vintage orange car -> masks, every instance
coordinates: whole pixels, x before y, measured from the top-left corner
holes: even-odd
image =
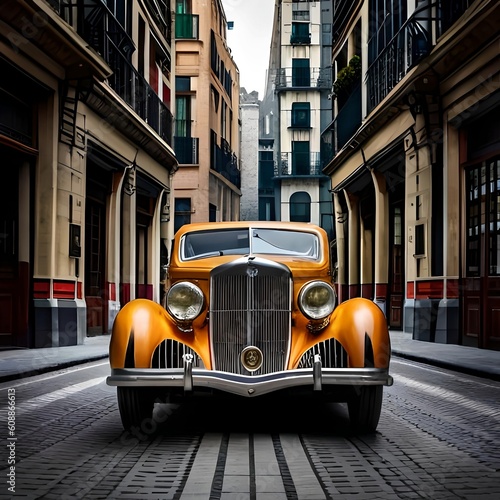
[[[351,424],[360,431],[376,430],[381,411],[383,386],[393,384],[389,369],[391,350],[386,318],[380,308],[370,300],[356,297],[337,305],[327,234],[321,227],[307,223],[277,222],[223,222],[184,225],[175,235],[168,272],[164,304],[142,299],[133,300],[122,308],[115,319],[110,344],[111,375],[107,379],[108,385],[117,386],[119,410],[124,427],[140,426],[151,417],[155,403],[198,392],[227,393],[249,398],[271,393],[305,392],[334,401],[347,402]]]

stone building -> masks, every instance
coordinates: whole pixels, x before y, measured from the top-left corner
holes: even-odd
[[[172,221],[169,232],[170,238],[181,225],[191,222],[238,220],[240,216],[240,181],[239,148],[240,129],[239,118],[239,73],[226,42],[227,22],[221,0],[206,1],[198,0],[178,0],[176,4],[175,20],[176,78],[175,150],[179,164],[179,169],[173,179]]]
[[[332,2],[333,27],[332,66],[334,71],[332,93],[333,121],[322,133],[322,147],[327,160],[323,172],[330,176],[335,210],[335,236],[333,247],[338,265],[338,291],[341,300],[360,295],[376,301],[385,312],[391,328],[404,330],[419,340],[500,349],[500,99],[499,84],[500,4],[494,0],[393,2],[367,0],[353,1]]]
[[[311,222],[321,226],[331,235],[333,226],[332,200],[329,191],[329,178],[322,172],[321,143],[321,132],[331,121],[331,105],[328,99],[331,87],[331,14],[330,1],[325,0],[310,2],[279,0],[275,4],[268,72],[265,93],[261,106],[261,128],[259,144],[259,218],[266,220],[299,221]]]
[[[166,258],[166,235],[171,177],[177,166],[172,141],[174,81],[171,8],[169,0],[116,2],[33,0],[4,0],[0,12],[0,162],[4,180],[0,202],[0,345],[31,347],[61,346],[82,343],[86,335],[108,333],[119,308],[134,297],[145,297],[158,301],[161,291],[162,265]]]

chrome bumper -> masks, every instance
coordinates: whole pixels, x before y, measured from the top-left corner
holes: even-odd
[[[109,386],[132,387],[160,387],[183,388],[185,392],[191,392],[199,388],[214,389],[242,396],[253,397],[283,389],[311,385],[314,391],[321,391],[324,386],[335,385],[350,385],[354,386],[373,385],[381,385],[392,386],[393,380],[386,369],[366,368],[322,368],[320,362],[309,368],[276,372],[271,374],[256,376],[249,376],[197,368],[193,368],[191,363],[187,362],[184,368],[166,369],[139,369],[135,368],[113,369],[111,374],[106,381]]]

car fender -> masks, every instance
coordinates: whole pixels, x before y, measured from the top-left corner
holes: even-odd
[[[169,338],[186,344],[199,354],[206,366],[210,367],[210,359],[202,354],[209,352],[207,328],[202,318],[196,328],[197,332],[196,336],[191,332],[183,332],[178,329],[174,320],[160,304],[147,299],[135,299],[125,305],[118,313],[114,322],[110,341],[109,356],[111,368],[150,368],[153,354],[157,346],[164,340]]]
[[[310,333],[302,338],[299,350],[297,342],[290,365],[295,368],[304,353],[314,345],[325,340],[334,339],[340,342],[347,352],[349,359],[349,368],[361,368],[365,366],[366,335],[369,338],[373,352],[373,367],[388,369],[391,353],[390,340],[386,318],[380,307],[370,300],[362,298],[352,298],[338,305],[331,315],[328,325],[318,333]]]

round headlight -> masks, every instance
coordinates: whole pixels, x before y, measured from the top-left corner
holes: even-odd
[[[314,320],[326,318],[334,310],[336,303],[336,293],[332,286],[325,282],[315,281],[304,285],[299,294],[299,306],[303,314],[310,319]]]
[[[182,321],[189,321],[195,319],[200,313],[203,307],[204,299],[203,294],[199,287],[189,282],[180,282],[173,285],[167,292],[166,304],[168,312],[176,319]]]

